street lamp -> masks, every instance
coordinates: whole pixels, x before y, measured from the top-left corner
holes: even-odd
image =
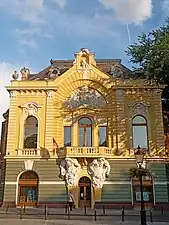
[[[143,191],[143,185],[142,178],[143,174],[141,170],[142,168],[143,161],[144,159],[145,153],[141,148],[139,145],[138,146],[134,153],[136,160],[137,165],[139,170],[139,175],[140,185],[141,201],[141,209],[140,213],[141,221],[141,225],[146,225],[146,214],[144,202]]]

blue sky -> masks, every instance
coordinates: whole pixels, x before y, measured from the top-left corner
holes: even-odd
[[[96,58],[121,58],[124,65],[131,67],[128,63],[128,58],[125,53],[127,46],[137,40],[137,36],[142,32],[147,32],[158,27],[164,23],[165,19],[169,14],[169,0],[0,0],[0,90],[1,93],[0,98],[0,115],[8,108],[8,94],[5,89],[4,86],[9,84],[13,70],[19,71],[24,66],[29,67],[32,72],[37,72],[49,65],[50,59],[73,59],[74,53],[78,51],[83,47],[87,48],[96,53]],[[3,120],[1,116],[0,122]]]

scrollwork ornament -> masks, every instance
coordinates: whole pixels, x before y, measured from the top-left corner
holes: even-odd
[[[16,94],[17,95],[16,91],[10,91],[9,94],[10,94],[10,98],[16,98]]]
[[[53,93],[53,91],[52,90],[48,90],[47,93],[47,97],[52,97]]]
[[[123,97],[124,95],[124,90],[122,89],[117,89],[116,92],[117,97]]]

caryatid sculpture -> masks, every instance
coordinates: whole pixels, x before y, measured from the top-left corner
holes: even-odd
[[[65,158],[65,159],[61,161],[60,168],[60,177],[64,180],[65,180],[67,186],[75,186],[77,184],[78,180],[78,174],[79,170],[81,167],[82,166],[78,163],[77,159],[71,158]]]
[[[92,184],[94,188],[102,188],[103,185],[110,172],[110,167],[109,163],[106,159],[102,158],[97,158],[99,159],[95,159],[89,164],[88,169],[88,174],[91,176],[92,180]]]

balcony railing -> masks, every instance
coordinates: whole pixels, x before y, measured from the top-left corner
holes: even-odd
[[[58,157],[106,157],[108,158],[113,156],[113,150],[111,148],[105,147],[64,147],[66,148],[59,149],[57,152]]]
[[[17,151],[17,155],[20,156],[40,156],[40,150],[36,149],[18,149]]]

